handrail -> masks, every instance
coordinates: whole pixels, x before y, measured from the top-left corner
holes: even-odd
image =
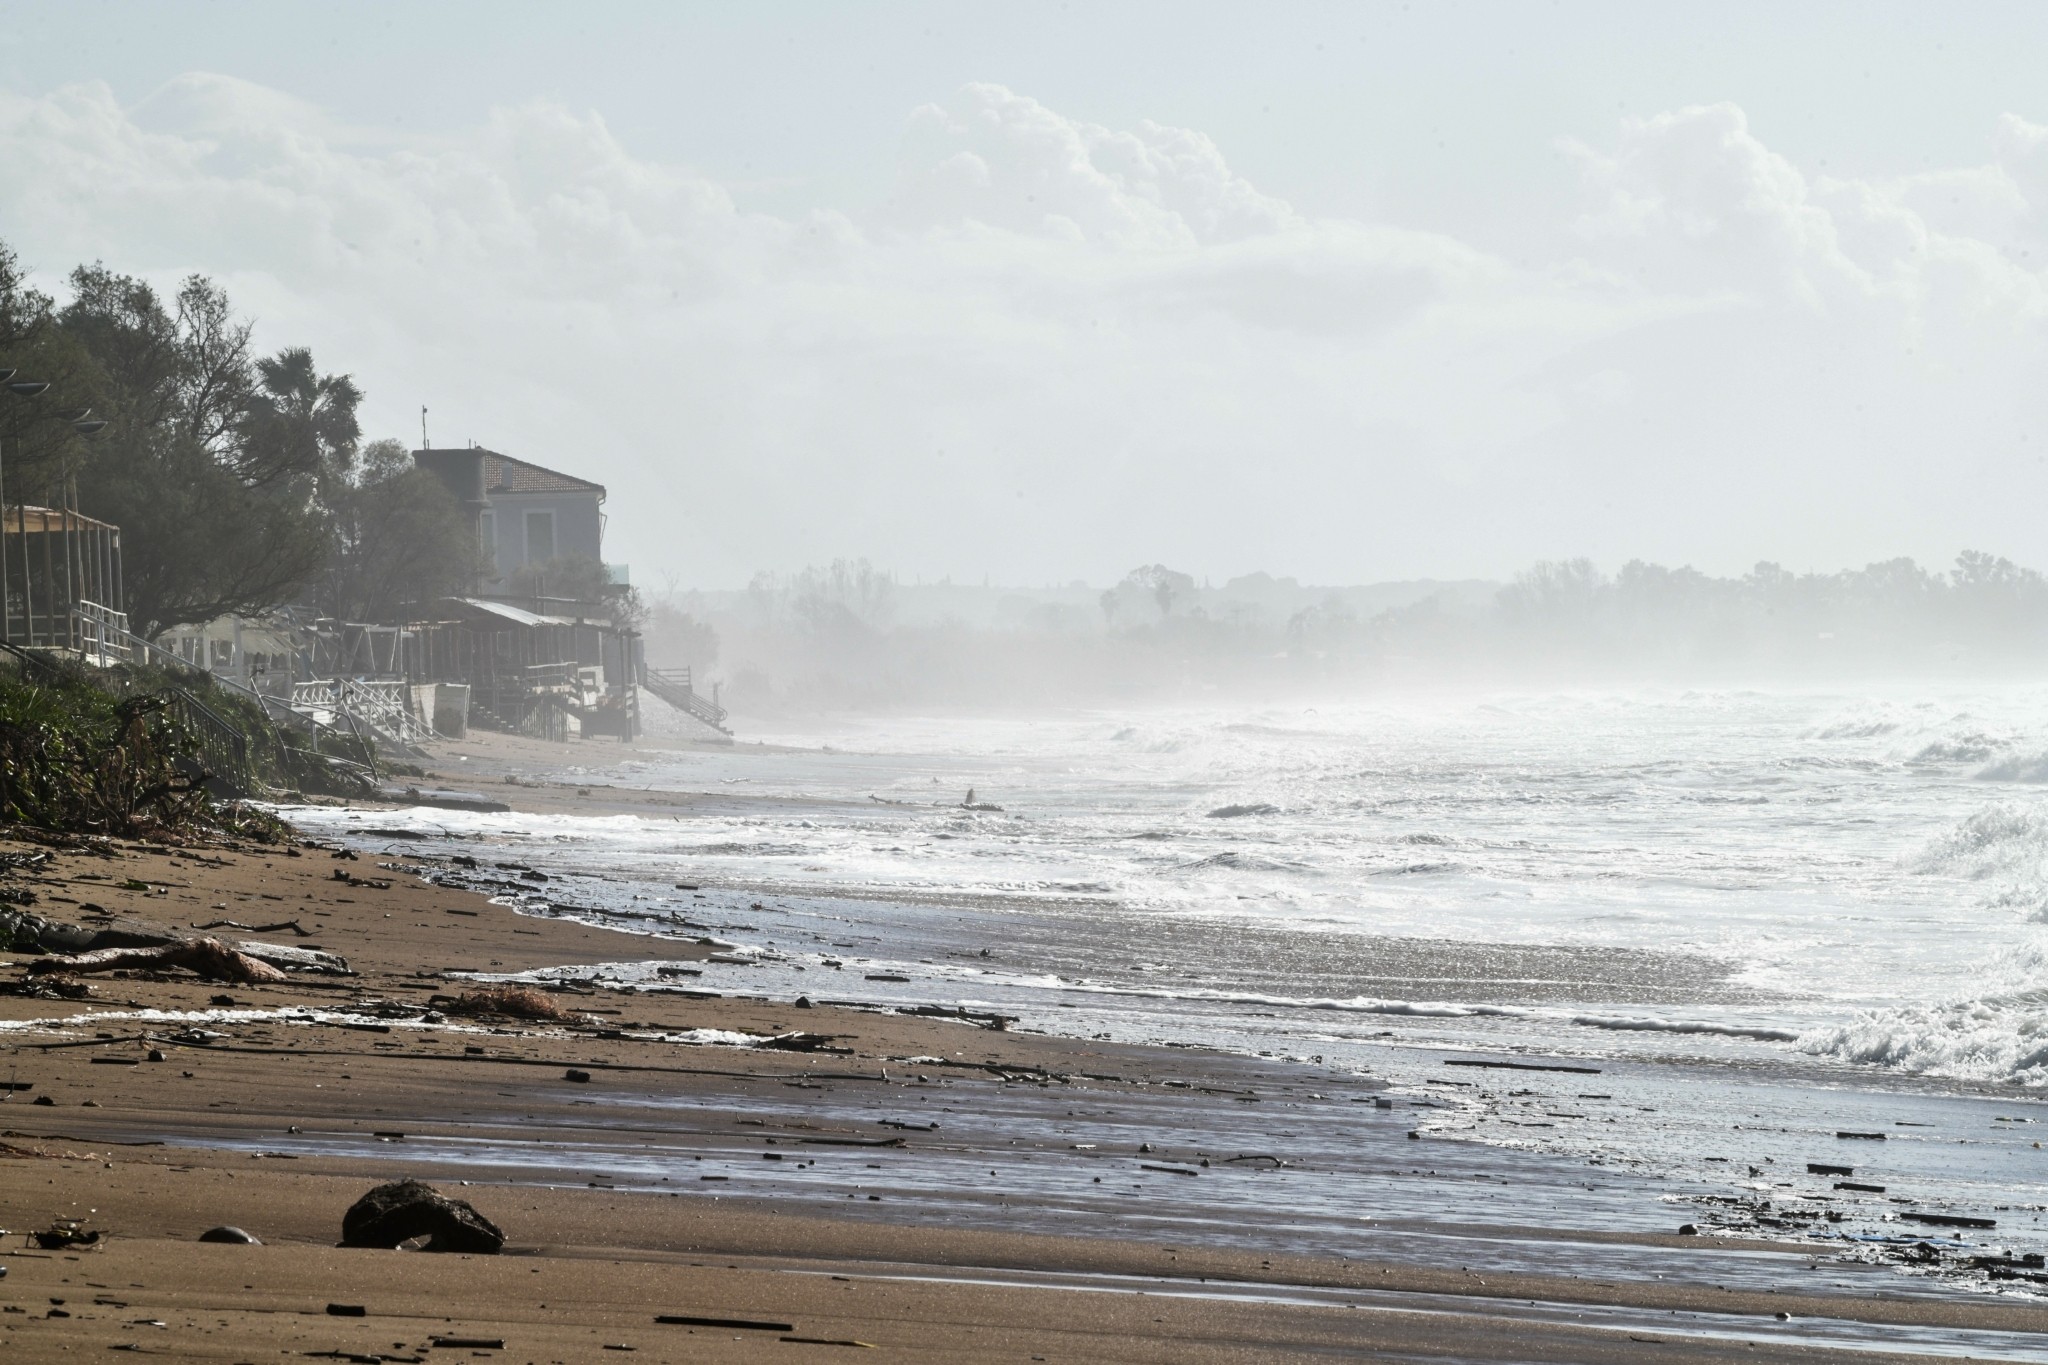
[[[243,732],[207,707],[187,689],[174,687],[168,690],[179,720],[193,736],[203,752],[218,766],[232,766],[232,774],[211,774],[216,777],[229,777],[238,792],[252,791],[256,785],[249,761],[247,738]],[[222,764],[223,757],[231,759],[231,763]]]
[[[651,668],[642,663],[638,669],[640,685],[671,706],[724,733],[731,733],[723,723],[728,715],[726,708],[695,693],[692,684],[692,674],[689,668],[669,670]]]
[[[216,685],[255,703],[268,722],[273,725],[282,720],[312,734],[316,740],[330,739],[343,744],[361,744],[361,737],[349,735],[295,710],[289,705],[244,683],[230,675],[215,673],[186,659],[127,629],[124,624],[115,625],[114,617],[125,624],[126,615],[92,603],[80,603],[106,615],[98,623],[115,644],[125,647],[131,654],[130,662],[141,663],[155,661],[177,670],[205,675]]]

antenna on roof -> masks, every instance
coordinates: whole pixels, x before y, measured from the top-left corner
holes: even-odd
[[[427,417],[428,409],[426,405],[422,405],[421,412],[422,434],[422,449],[432,449],[427,433]]]

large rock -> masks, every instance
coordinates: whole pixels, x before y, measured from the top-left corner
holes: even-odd
[[[342,1246],[393,1248],[408,1240],[424,1236],[431,1238],[422,1249],[432,1252],[497,1254],[505,1241],[503,1232],[465,1201],[447,1198],[425,1183],[410,1179],[378,1185],[358,1200],[344,1215]]]

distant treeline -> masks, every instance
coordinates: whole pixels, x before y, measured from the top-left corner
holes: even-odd
[[[2048,665],[2048,577],[1993,555],[1966,551],[1945,574],[1903,558],[1832,573],[1796,573],[1767,562],[1737,578],[1632,561],[1610,576],[1585,559],[1538,563],[1508,584],[1412,582],[1329,589],[1257,573],[1211,588],[1163,565],[1143,566],[1106,591],[1078,584],[1032,590],[903,584],[861,560],[760,578],[742,592],[670,594],[654,603],[647,628],[650,656],[724,679],[727,701],[746,709],[1107,701],[1144,696],[1195,698],[1211,691],[1266,693],[1449,680],[1544,684],[1611,681],[1736,682],[2017,670]]]

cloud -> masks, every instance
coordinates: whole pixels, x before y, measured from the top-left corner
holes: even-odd
[[[427,137],[363,133],[273,89],[198,73],[124,109],[102,85],[0,100],[0,231],[48,276],[91,258],[168,281],[193,269],[221,277],[272,345],[305,342],[367,386],[372,431],[410,434],[425,402],[439,442],[470,439],[607,481],[614,554],[704,584],[852,553],[903,569],[1060,581],[1164,559],[1215,576],[1261,567],[1318,579],[1505,571],[1537,554],[1642,554],[1728,565],[1749,557],[1848,559],[1969,541],[2020,549],[2026,491],[2048,493],[2016,432],[2047,429],[2025,378],[2042,364],[2039,211],[2048,192],[2048,130],[2008,119],[1989,163],[1879,183],[1810,176],[1764,144],[1733,105],[1690,108],[1623,124],[1610,145],[1570,147],[1583,199],[1569,256],[1515,265],[1449,232],[1314,216],[1249,183],[1205,134],[1146,122],[1120,131],[1080,121],[1003,87],[974,84],[908,115],[899,168],[868,210],[754,213],[707,175],[635,155],[596,114],[536,100],[498,108],[481,125]],[[1936,456],[1964,444],[2006,495],[1942,475]]]

